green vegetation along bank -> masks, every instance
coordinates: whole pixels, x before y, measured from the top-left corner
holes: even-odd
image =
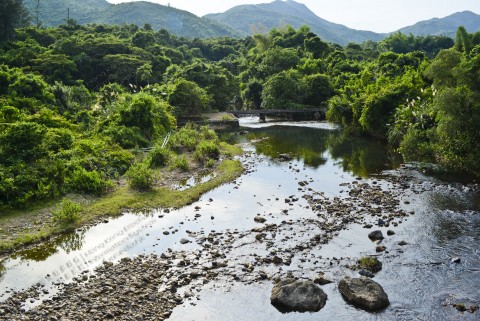
[[[186,171],[196,168],[215,168],[228,151],[212,130],[191,125],[177,130],[177,120],[210,112],[236,109],[328,107],[328,120],[342,124],[355,133],[387,140],[408,160],[432,162],[480,176],[480,152],[476,145],[480,138],[480,73],[480,32],[468,34],[464,28],[459,28],[456,40],[440,36],[417,37],[397,33],[381,41],[341,46],[323,41],[307,27],[274,29],[267,33],[245,38],[186,39],[173,36],[164,30],[154,31],[151,26],[121,25],[80,25],[72,18],[57,28],[31,27],[21,0],[9,0],[0,5],[0,16],[5,17],[0,34],[0,204],[4,218],[10,211],[21,210],[27,213],[50,202],[59,203],[66,194],[98,199],[96,207],[106,212],[118,202],[112,201],[101,207],[102,200],[115,199],[129,200],[126,207],[138,208],[142,197],[152,200],[159,183],[174,169]],[[53,210],[57,222],[81,220],[83,208],[64,202],[64,209]],[[166,198],[152,203],[156,205],[169,205]],[[117,194],[137,191],[134,197]]]

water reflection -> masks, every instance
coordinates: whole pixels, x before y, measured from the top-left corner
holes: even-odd
[[[247,136],[252,141],[256,141],[256,149],[258,153],[274,158],[278,158],[282,154],[288,154],[295,158],[304,160],[305,165],[315,168],[317,168],[325,164],[327,160],[322,156],[326,150],[326,141],[331,131],[312,128],[293,127],[281,126],[267,127],[269,128],[256,129]]]
[[[397,167],[401,161],[401,157],[388,148],[382,141],[349,135],[346,131],[335,134],[330,134],[326,143],[328,147],[329,151],[333,158],[339,160],[343,170],[353,173],[355,175],[363,177],[369,177],[370,175],[379,173],[385,170]]]
[[[85,233],[84,229],[79,231],[59,236],[51,241],[39,244],[39,245],[29,249],[22,250],[15,252],[12,256],[13,259],[17,259],[30,260],[38,262],[45,261],[51,256],[59,252],[60,249],[64,250],[67,254],[74,251],[81,249],[84,243],[85,239]]]
[[[181,191],[186,190],[192,187],[196,186],[200,184],[205,183],[216,177],[216,173],[210,172],[198,176],[194,176],[180,180],[179,184],[177,184],[173,185],[173,189]]]
[[[383,142],[363,137],[350,136],[345,130],[285,126],[272,126],[265,128],[255,128],[249,133],[248,138],[255,143],[257,152],[275,159],[284,154],[288,154],[295,158],[304,161],[305,165],[316,168],[325,164],[327,160],[327,150],[332,158],[339,161],[342,170],[358,176],[367,177],[385,170],[394,168],[400,164],[400,156],[389,150]]]

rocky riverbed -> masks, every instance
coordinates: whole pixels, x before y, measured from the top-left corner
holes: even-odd
[[[395,227],[414,212],[406,212],[401,205],[402,190],[421,192],[427,187],[413,185],[404,179],[391,178],[388,182],[375,180],[367,181],[356,180],[343,186],[343,196],[331,198],[309,187],[311,180],[298,181],[298,194],[282,199],[271,199],[266,201],[285,203],[284,209],[277,213],[270,213],[264,216],[256,215],[253,219],[259,225],[248,231],[213,231],[206,233],[187,231],[187,236],[179,241],[183,244],[194,243],[199,245],[199,249],[187,251],[168,251],[160,255],[141,255],[133,259],[126,258],[115,264],[106,262],[92,273],[87,271],[76,277],[71,284],[61,284],[57,294],[33,309],[26,309],[25,304],[38,299],[40,293],[47,291],[39,285],[21,293],[16,293],[0,306],[2,318],[8,320],[101,320],[105,319],[142,320],[166,320],[176,306],[195,297],[205,284],[220,279],[249,284],[260,282],[273,282],[284,276],[313,279],[322,272],[328,272],[331,266],[345,265],[355,269],[355,258],[338,257],[317,257],[311,252],[321,247],[352,223],[361,224],[365,229],[365,239],[373,226]],[[290,207],[301,199],[308,201],[306,207],[315,213],[317,218],[289,219]],[[253,162],[247,162],[248,171],[254,171]],[[201,208],[197,206],[196,211],[201,214]]]
[[[162,247],[161,253],[149,253],[126,257],[114,262],[105,262],[92,271],[88,269],[78,274],[69,282],[56,281],[53,288],[39,284],[23,291],[16,291],[0,305],[0,320],[150,320],[181,319],[176,311],[182,310],[189,311],[202,304],[204,290],[220,284],[227,289],[239,286],[253,287],[268,297],[276,283],[287,278],[314,282],[328,291],[328,299],[322,313],[348,306],[338,291],[332,291],[345,276],[358,278],[365,271],[382,285],[390,283],[385,289],[393,307],[390,315],[402,315],[406,313],[398,298],[404,290],[401,284],[395,284],[396,278],[402,277],[407,280],[416,275],[395,274],[402,269],[420,265],[421,271],[439,269],[438,275],[447,279],[457,269],[450,254],[441,255],[441,261],[428,257],[412,257],[407,254],[419,246],[413,238],[406,238],[402,226],[423,215],[420,200],[438,189],[453,194],[478,193],[478,185],[451,185],[421,178],[417,171],[404,168],[369,179],[346,176],[327,192],[319,186],[319,180],[328,179],[327,171],[320,178],[293,157],[273,160],[250,151],[243,156],[242,161],[246,168],[246,174],[224,189],[223,200],[211,195],[181,212],[186,218],[178,224],[167,228],[145,231],[153,241],[175,236],[177,240]],[[442,296],[435,309],[443,307],[461,319],[468,320],[478,317],[476,298],[457,299],[453,292]],[[351,242],[338,249],[323,251],[345,233],[353,233],[362,247],[361,251]],[[374,257],[388,263],[380,270],[368,271],[359,264],[359,257]],[[183,219],[178,211],[164,210],[149,221],[149,225],[155,225],[166,219]],[[234,220],[235,224],[223,222],[228,211],[242,216]],[[460,266],[470,273],[469,258],[461,257]],[[369,234],[381,229],[383,238],[369,238]],[[239,197],[237,208],[224,200]],[[269,171],[273,174],[266,180],[257,174]],[[280,191],[274,188],[282,182],[290,186]],[[205,223],[198,229],[194,223],[201,220]],[[404,256],[406,264],[399,264]],[[224,320],[221,314],[215,320]],[[302,319],[298,314],[293,319]],[[463,306],[466,312],[459,312]],[[352,248],[343,252],[344,247]],[[404,285],[406,281],[397,280]]]

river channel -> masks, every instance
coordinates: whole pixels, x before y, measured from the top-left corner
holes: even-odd
[[[401,164],[397,156],[379,141],[350,136],[341,129],[323,122],[272,123],[260,124],[254,117],[241,120],[242,133],[230,134],[232,140],[241,144],[246,152],[241,158],[247,172],[234,182],[226,184],[203,195],[198,202],[177,210],[153,210],[147,213],[129,213],[13,254],[0,260],[0,305],[14,294],[38,284],[44,290],[24,303],[25,310],[34,309],[44,301],[62,292],[62,284],[72,282],[81,275],[95,275],[95,269],[106,261],[117,263],[123,258],[168,253],[198,251],[204,246],[205,236],[216,235],[221,243],[228,238],[228,248],[225,252],[226,272],[187,290],[194,292],[173,310],[169,319],[178,321],[299,320],[480,320],[480,312],[475,309],[480,303],[480,193],[477,185],[464,179],[428,175],[416,166]],[[274,278],[289,275],[299,278],[311,279],[323,271],[335,282],[322,287],[329,297],[326,306],[317,313],[281,313],[270,304],[270,294]],[[383,263],[383,269],[373,279],[383,286],[391,302],[389,307],[377,314],[355,308],[344,301],[337,288],[338,281],[344,276],[359,276],[351,267],[359,257],[375,254]],[[352,194],[370,188],[375,189],[376,200],[395,198],[397,211],[406,215],[392,218],[390,226],[378,225],[379,206],[366,206],[350,198]],[[316,199],[324,200],[323,209],[338,209],[339,204],[357,204],[348,220],[323,213],[315,204]],[[387,229],[396,233],[381,242],[388,250],[379,254],[366,235],[375,228],[387,235]],[[268,264],[260,259],[276,254],[289,264]],[[257,215],[266,218],[266,224],[275,225],[275,231],[260,228],[261,224],[254,220]],[[204,177],[188,180],[182,188],[208,180]],[[463,304],[468,310],[462,312],[455,308],[456,304]],[[267,277],[258,278],[258,270]]]

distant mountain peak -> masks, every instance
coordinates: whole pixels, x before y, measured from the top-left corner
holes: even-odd
[[[317,34],[324,40],[341,44],[346,44],[350,42],[361,42],[369,40],[373,40],[378,41],[382,39],[383,35],[367,31],[362,31],[351,29],[339,24],[333,23],[319,17],[304,4],[291,0],[274,0],[273,2],[253,5],[241,5],[232,8],[223,13],[206,15],[205,17],[230,25],[235,29],[250,33],[253,26],[264,26],[268,29],[281,27],[288,24],[297,29],[303,25],[309,26],[313,32]]]
[[[421,21],[413,25],[397,30],[406,34],[412,34],[416,36],[435,35],[442,35],[454,37],[459,26],[463,26],[470,32],[477,32],[480,28],[480,15],[477,14],[471,11],[465,10],[467,11],[457,12],[443,18],[434,18],[427,20]]]

